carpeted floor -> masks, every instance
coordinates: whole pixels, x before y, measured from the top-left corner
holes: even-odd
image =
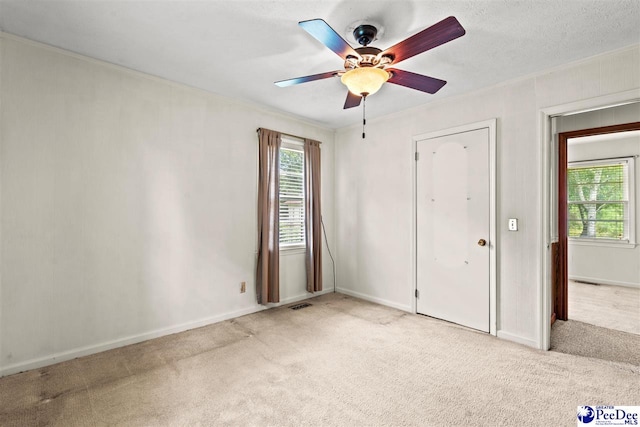
[[[585,283],[569,280],[568,287],[568,315],[569,319],[602,327],[640,335],[640,288],[634,288],[618,286]]]
[[[95,425],[219,425],[352,426],[375,425],[514,425],[575,426],[577,406],[589,404],[636,405],[640,402],[640,368],[635,365],[532,349],[444,322],[391,309],[338,294],[329,294],[310,300],[313,305],[297,311],[281,307],[202,328],[0,379],[0,426],[63,425]]]
[[[552,325],[551,338],[551,350],[569,354],[617,362],[629,363],[640,367],[640,335],[601,327],[573,320],[564,321],[558,320]]]

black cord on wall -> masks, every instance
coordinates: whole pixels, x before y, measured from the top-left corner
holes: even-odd
[[[325,241],[329,255],[332,261],[333,271],[333,272],[334,294],[336,291],[336,279],[335,262],[330,250],[326,233],[326,230],[324,225],[322,215],[321,217],[321,223],[325,240]]]

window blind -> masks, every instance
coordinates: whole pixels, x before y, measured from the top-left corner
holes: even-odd
[[[568,167],[567,176],[569,237],[589,239],[604,239],[629,240],[629,161],[625,159],[595,163],[573,163]]]
[[[281,245],[300,245],[305,243],[305,221],[304,198],[304,157],[302,149],[295,149],[282,147],[280,151],[280,182],[279,195],[280,199],[279,212],[279,240]]]

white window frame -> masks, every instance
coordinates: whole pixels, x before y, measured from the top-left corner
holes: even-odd
[[[303,190],[302,188],[303,194],[302,198],[303,206],[303,238],[301,242],[297,243],[283,243],[278,240],[280,251],[286,251],[284,252],[300,251],[306,249],[306,211],[304,211],[305,204],[304,173],[304,166],[303,167]],[[287,136],[282,136],[281,143],[281,150],[284,149],[298,151],[302,153],[303,163],[305,166],[304,145],[303,140]],[[278,173],[280,173],[279,169]]]
[[[635,156],[629,156],[627,157],[620,157],[608,159],[577,161],[568,163],[569,168],[577,166],[594,166],[611,165],[626,161],[627,163],[628,202],[627,206],[628,220],[628,239],[596,239],[580,237],[568,237],[569,244],[574,245],[595,246],[625,248],[632,249],[636,247],[636,213],[635,205],[636,201],[635,178]]]

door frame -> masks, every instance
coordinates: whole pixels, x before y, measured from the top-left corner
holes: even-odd
[[[489,132],[489,233],[489,308],[489,334],[497,336],[497,238],[496,215],[496,164],[497,118],[487,120],[435,131],[419,134],[412,137],[412,201],[412,242],[411,251],[412,277],[413,286],[411,288],[412,313],[417,313],[417,300],[416,296],[417,288],[417,187],[417,141],[429,139],[487,128]]]
[[[556,298],[551,302],[554,304],[552,314],[552,320],[555,313],[555,319],[564,320],[568,320],[568,227],[568,199],[567,188],[568,154],[568,139],[588,136],[612,134],[623,132],[640,130],[640,122],[633,122],[624,124],[615,125],[564,132],[558,134],[558,201],[557,205],[558,209],[557,215],[558,221],[558,239],[559,273],[557,288],[555,291]]]
[[[540,180],[538,186],[540,198],[540,229],[539,242],[540,272],[538,278],[538,298],[537,317],[538,331],[536,339],[538,349],[549,350],[550,344],[552,307],[551,266],[551,245],[557,240],[557,236],[552,236],[552,220],[557,221],[553,197],[557,197],[555,189],[556,178],[552,177],[553,165],[557,151],[553,150],[553,139],[551,119],[558,116],[564,116],[613,107],[632,103],[640,102],[640,88],[625,91],[579,101],[542,108],[538,109],[538,138],[541,154],[539,163],[540,167]]]

